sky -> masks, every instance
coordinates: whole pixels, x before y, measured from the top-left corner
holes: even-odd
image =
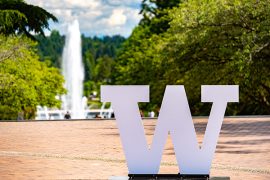
[[[140,4],[142,0],[26,0],[27,3],[39,6],[45,9],[49,12],[55,15],[58,19],[59,23],[50,22],[50,30],[54,29],[59,30],[61,34],[65,34],[67,27],[68,23],[75,19],[79,20],[81,33],[85,34],[87,36],[121,35],[127,37],[131,34],[133,28],[137,25],[141,18],[141,15],[139,15],[140,8]],[[47,35],[51,32],[47,31],[45,32]]]

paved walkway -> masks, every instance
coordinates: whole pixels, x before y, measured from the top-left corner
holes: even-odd
[[[0,122],[0,179],[107,179],[111,176],[123,176],[128,174],[124,156],[115,122],[111,120],[99,121],[56,121],[22,122]],[[253,117],[251,118],[226,118],[223,124],[211,170],[211,176],[230,176],[233,180],[243,179],[270,180],[270,117]],[[176,173],[178,172],[172,144],[169,137],[163,155],[160,169],[160,173]],[[143,120],[148,143],[150,144],[152,138],[156,120]],[[194,120],[199,142],[201,142],[204,132],[206,124],[206,119],[199,118]]]

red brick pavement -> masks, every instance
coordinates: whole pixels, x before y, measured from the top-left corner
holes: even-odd
[[[0,179],[107,179],[111,176],[124,176],[128,173],[115,121],[111,120],[101,120],[93,121],[50,121],[28,122],[0,122]],[[229,176],[233,179],[253,179],[266,180],[270,179],[270,117],[252,117],[250,118],[226,118],[223,124],[211,170],[211,176]],[[160,173],[176,173],[178,172],[172,144],[169,137],[165,148],[160,169]],[[198,137],[198,141],[201,143],[206,124],[206,119],[197,118],[194,120]],[[143,120],[147,139],[150,145],[156,120]]]

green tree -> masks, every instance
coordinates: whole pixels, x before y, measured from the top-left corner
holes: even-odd
[[[104,56],[97,59],[97,65],[95,66],[94,75],[93,79],[97,82],[100,82],[107,83],[111,81],[110,76],[111,78],[111,74],[113,63],[113,59],[108,56]]]
[[[27,38],[21,36],[17,37],[11,36],[5,38],[2,34],[0,37],[0,54],[1,58],[0,65],[0,108],[1,114],[0,118],[14,118],[14,112],[23,112],[26,119],[34,117],[37,105],[52,107],[60,107],[61,102],[54,97],[65,93],[65,89],[63,87],[64,80],[58,69],[47,67],[45,63],[40,62],[35,50],[36,44],[31,41]],[[4,116],[6,110],[11,110],[13,114],[6,116]]]
[[[55,67],[60,68],[61,66],[62,54],[64,46],[65,41],[65,37],[61,35],[60,34],[58,31],[54,30],[53,29],[50,35],[50,36],[45,37],[41,35],[35,36],[35,38],[38,42],[38,47],[37,45],[38,51],[38,52],[41,61],[51,61],[51,64]]]
[[[45,10],[37,6],[31,5],[26,3],[22,0],[0,0],[0,33],[3,34],[7,35],[14,34],[24,34],[31,38],[35,38],[34,37],[31,33],[32,32],[36,34],[39,34],[44,35],[44,29],[49,29],[49,25],[48,20],[52,20],[57,23],[57,18],[53,15]]]
[[[85,76],[85,81],[89,81],[94,79],[93,78],[95,75],[95,69],[96,63],[91,52],[92,51],[86,51],[84,55],[83,62],[84,62]]]
[[[121,36],[117,35],[113,36],[95,37],[87,37],[82,34],[82,50],[84,69],[85,74],[84,85],[84,95],[89,96],[93,91],[97,91],[102,81],[103,85],[105,82],[107,83],[111,81],[111,77],[108,77],[108,74],[111,75],[112,68],[113,64],[111,60],[115,59],[118,51],[125,40],[125,38]],[[45,37],[41,35],[35,36],[38,42],[38,53],[40,57],[40,60],[59,68],[61,67],[62,53],[65,41],[65,37],[55,30],[53,30],[49,36]],[[109,65],[107,69],[106,65],[103,60]],[[107,61],[109,57],[110,61]],[[100,72],[104,70],[104,73]]]
[[[0,0],[0,115],[1,113],[0,119],[14,119],[17,115],[18,112],[23,113],[26,119],[34,118],[37,105],[52,107],[61,105],[61,102],[55,98],[56,95],[60,95],[66,92],[63,86],[64,80],[58,69],[46,66],[49,63],[43,63],[39,61],[39,58],[36,52],[36,43],[32,42],[29,38],[35,39],[31,34],[32,33],[44,35],[44,29],[49,29],[48,20],[58,21],[55,17],[40,7],[27,4],[22,0]]]
[[[86,37],[82,34],[82,49],[84,66],[85,72],[84,93],[87,97],[94,91],[98,92],[100,84],[110,83],[112,78],[111,76],[112,72],[112,69],[114,65],[114,60],[116,57],[118,51],[125,40],[125,38],[121,36],[117,35],[111,37],[109,36],[105,36],[100,38],[96,37]]]
[[[168,13],[173,7],[177,7],[181,1],[179,0],[166,1],[162,0],[143,0],[141,6],[142,6],[141,13],[143,17],[139,24],[133,31],[131,35],[123,45],[116,59],[116,63],[113,69],[113,82],[117,84],[150,84],[155,81],[156,78],[159,77],[160,72],[156,69],[160,63],[155,57],[158,56],[157,49],[159,49],[161,44],[160,40],[163,35],[169,27],[170,17]]]
[[[116,83],[121,84],[151,84],[151,101],[156,102],[152,106],[161,101],[162,96],[165,86],[169,84],[178,84],[185,85],[191,108],[194,115],[204,115],[209,114],[210,105],[200,103],[200,89],[202,84],[239,84],[240,88],[240,104],[228,105],[227,114],[269,114],[270,110],[270,63],[269,58],[270,48],[269,44],[270,34],[270,17],[269,13],[270,7],[270,1],[242,0],[190,0],[182,2],[179,7],[169,12],[170,28],[163,33],[149,36],[142,38],[145,34],[151,34],[151,29],[149,27],[136,28],[131,36],[125,44],[124,49],[117,60],[116,73]],[[152,63],[154,68],[147,67]],[[148,78],[147,74],[152,77]]]
[[[141,107],[147,110],[156,110],[158,106],[160,106],[162,94],[164,90],[164,86],[159,86],[154,84],[159,84],[162,79],[164,68],[162,68],[162,61],[160,61],[160,56],[159,52],[161,47],[162,47],[164,35],[168,29],[171,18],[168,13],[173,7],[177,7],[181,1],[179,0],[168,1],[158,0],[144,0],[142,3],[142,7],[141,14],[143,14],[143,18],[140,23],[133,31],[131,35],[123,45],[116,59],[115,67],[113,69],[113,83],[118,84],[145,84],[150,85],[151,92],[150,94],[151,102],[146,104]]]
[[[270,7],[270,1],[240,0],[222,0],[200,1],[192,0],[182,4],[180,8],[171,12],[172,19],[170,31],[168,32],[169,40],[163,50],[164,57],[163,60],[168,59],[170,63],[166,77],[174,77],[169,81],[172,83],[184,83],[191,95],[194,106],[198,108],[201,112],[205,112],[201,105],[195,101],[200,102],[200,84],[240,84],[240,104],[229,107],[228,112],[232,114],[269,114],[270,110],[270,83],[269,79],[270,75],[269,47],[270,27],[270,17],[269,13]]]
[[[152,33],[159,34],[165,32],[166,32],[169,27],[170,18],[168,14],[169,10],[173,8],[178,6],[182,1],[183,0],[169,0],[171,1],[163,0],[143,0],[141,5],[141,9],[140,14],[144,15],[143,16],[142,20],[140,21],[140,25],[147,26],[149,26],[151,34]]]

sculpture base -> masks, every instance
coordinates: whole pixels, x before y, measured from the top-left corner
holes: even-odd
[[[109,178],[109,180],[146,180],[230,180],[230,177],[209,177],[209,175],[195,175],[171,174],[134,174],[130,174],[127,176],[114,176]]]
[[[154,175],[150,174],[130,174],[128,175],[130,179],[142,179],[140,178],[146,179],[144,178],[149,179],[147,178],[152,179],[165,179],[163,178],[170,179],[186,179],[207,180],[209,179],[209,175],[208,174],[206,175],[184,175],[177,173],[179,174],[152,174]]]

